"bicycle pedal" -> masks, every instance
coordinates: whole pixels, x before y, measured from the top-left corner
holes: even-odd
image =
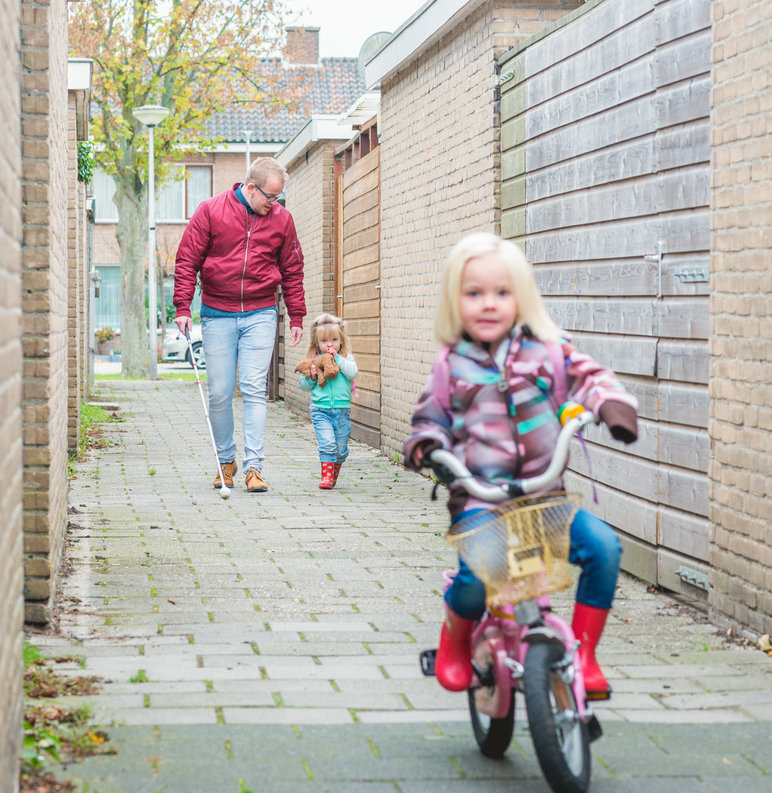
[[[611,699],[612,691],[611,687],[609,686],[607,691],[586,692],[586,701],[606,701]]]
[[[421,651],[419,658],[420,658],[420,664],[422,673],[426,676],[435,676],[435,662],[437,650],[435,649]]]
[[[587,725],[589,741],[593,742],[600,738],[603,734],[602,728],[596,716],[593,714],[587,722]]]

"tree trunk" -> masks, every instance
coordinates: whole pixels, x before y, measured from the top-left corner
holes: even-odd
[[[116,232],[120,250],[121,284],[121,307],[122,376],[132,378],[147,378],[149,374],[149,339],[145,308],[146,281],[145,276],[147,257],[147,200],[144,191],[138,195],[128,194],[118,183],[114,200],[118,209],[118,220]]]

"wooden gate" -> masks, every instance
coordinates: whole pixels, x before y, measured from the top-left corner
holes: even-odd
[[[361,131],[357,138],[337,153],[336,186],[336,244],[337,248],[336,303],[339,315],[343,317],[359,369],[356,381],[359,396],[352,400],[352,438],[380,448],[380,411],[381,407],[380,352],[380,149],[371,145],[376,141],[374,123]]]

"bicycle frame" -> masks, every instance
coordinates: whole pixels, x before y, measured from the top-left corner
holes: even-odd
[[[475,697],[479,712],[494,718],[503,718],[507,714],[512,690],[519,690],[519,682],[522,678],[526,655],[533,642],[558,642],[565,650],[563,671],[564,679],[572,686],[576,703],[585,703],[586,697],[581,665],[572,663],[579,644],[569,624],[550,610],[549,597],[543,596],[535,601],[526,601],[515,607],[509,606],[494,610],[488,609],[473,633],[472,638],[474,675],[471,688],[476,688]],[[480,654],[487,654],[493,666],[493,675],[497,683],[496,694],[493,699],[486,696],[486,680],[480,677],[483,670],[477,660]],[[521,625],[517,620],[516,613],[534,613],[537,608],[543,625],[532,627],[527,623]],[[579,713],[579,717],[586,721],[592,717],[592,709],[584,706]],[[482,646],[486,642],[490,648],[489,654]]]

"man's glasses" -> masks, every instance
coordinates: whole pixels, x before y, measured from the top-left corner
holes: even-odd
[[[271,203],[278,201],[281,195],[274,195],[268,194],[264,191],[257,185],[255,184],[256,189],[265,197],[265,199]]]

